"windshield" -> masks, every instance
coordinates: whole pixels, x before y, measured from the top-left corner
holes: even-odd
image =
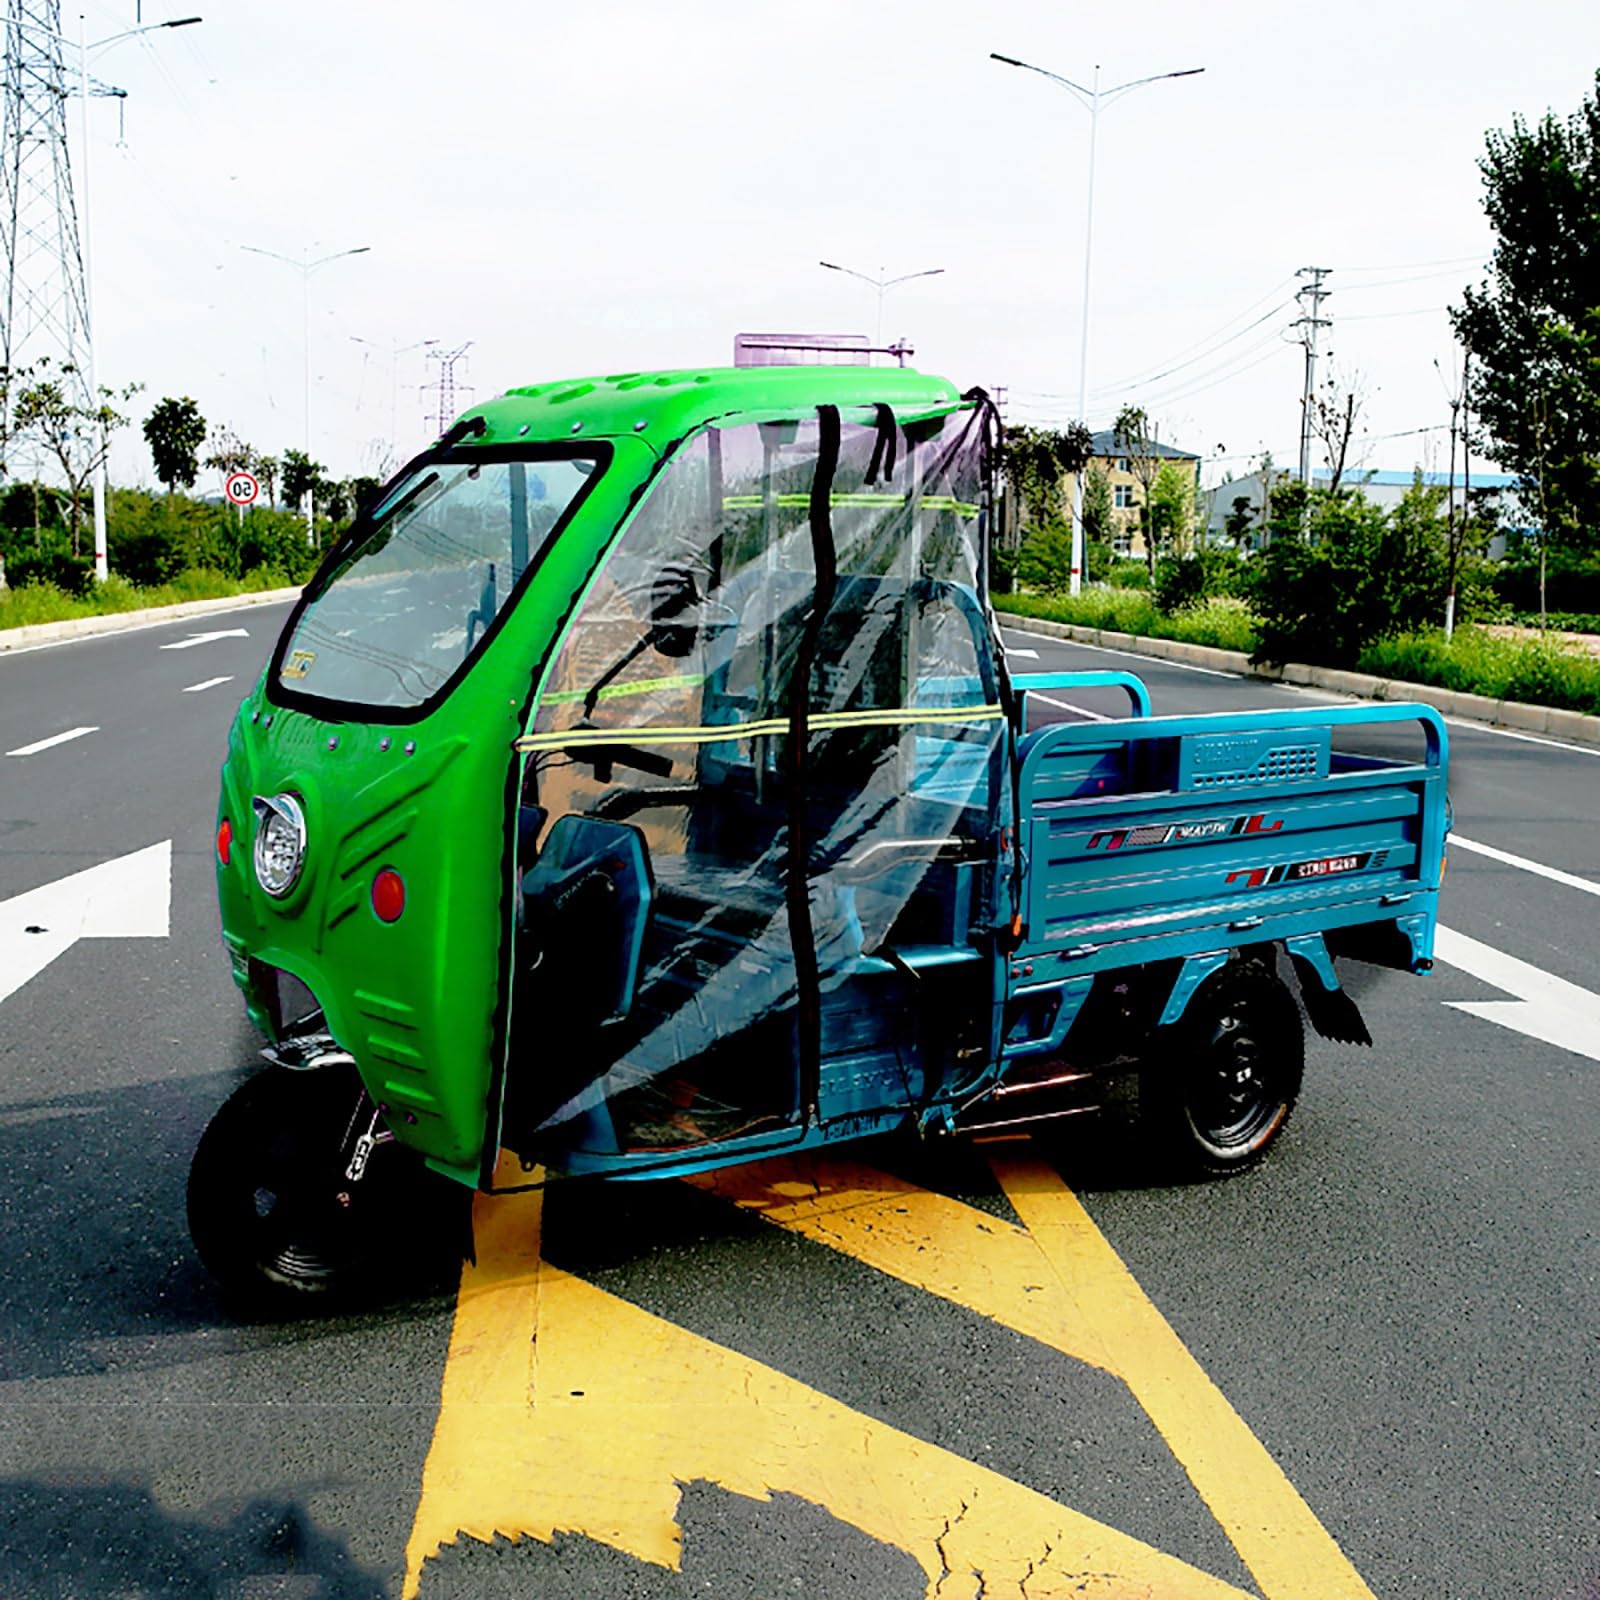
[[[278,676],[283,687],[324,699],[370,707],[414,708],[437,695],[474,653],[522,577],[597,474],[600,463],[593,455],[489,460],[481,448],[431,462],[399,481],[376,507],[370,532],[323,578],[282,650]]]

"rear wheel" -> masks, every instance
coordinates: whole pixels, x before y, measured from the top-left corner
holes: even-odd
[[[340,1297],[371,1283],[377,1267],[408,1241],[407,1217],[414,1215],[424,1174],[412,1153],[389,1141],[373,1147],[359,1182],[346,1177],[358,1138],[371,1125],[373,1108],[352,1068],[327,1067],[304,1072],[272,1068],[248,1080],[223,1104],[203,1134],[190,1167],[187,1214],[192,1238],[205,1265],[227,1290],[248,1300],[283,1305]]]
[[[1301,1087],[1304,1064],[1304,1037],[1298,1004],[1286,986],[1263,966],[1238,961],[1215,975],[1194,995],[1161,1063],[1148,1067],[1141,1086],[1147,1121],[1180,1165],[1193,1172],[1226,1175],[1258,1163],[1285,1124]]]

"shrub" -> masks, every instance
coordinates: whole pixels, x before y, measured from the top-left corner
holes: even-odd
[[[270,568],[293,583],[304,583],[310,576],[320,559],[320,552],[307,545],[303,521],[292,513],[254,508],[245,521],[239,544],[239,567],[241,574],[248,574],[259,568]]]
[[[1146,564],[1141,560],[1118,558],[1111,564],[1106,579],[1114,588],[1145,589],[1150,586],[1150,577]]]
[[[76,557],[63,549],[47,547],[39,551],[23,550],[7,561],[7,583],[18,588],[34,585],[50,585],[67,595],[78,596],[87,594],[94,584],[95,570],[92,557]]]
[[[1554,545],[1549,550],[1546,565],[1545,599],[1547,610],[1589,614],[1600,613],[1600,556],[1583,555]],[[1523,538],[1513,545],[1493,576],[1495,596],[1512,611],[1537,615],[1539,608],[1539,570],[1537,546],[1533,540]]]
[[[1353,665],[1366,646],[1390,634],[1421,629],[1443,618],[1447,573],[1438,503],[1441,492],[1424,488],[1419,481],[1390,515],[1357,493],[1313,491],[1308,512],[1300,486],[1287,484],[1274,499],[1272,542],[1254,562],[1253,600],[1261,624],[1256,659],[1279,663],[1293,661],[1340,667]],[[1309,539],[1300,538],[1301,518],[1306,517]]]
[[[133,584],[143,587],[152,587],[168,582],[186,567],[186,554],[181,538],[170,528],[152,525],[108,530],[108,560],[113,570]]]

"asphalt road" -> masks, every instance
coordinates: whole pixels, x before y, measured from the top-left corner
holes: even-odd
[[[234,705],[258,672],[285,611],[266,607],[0,657],[0,900],[171,839],[171,931],[166,938],[84,938],[0,1002],[0,1596],[398,1595],[453,1395],[454,1282],[362,1314],[291,1322],[244,1321],[217,1300],[190,1249],[182,1216],[187,1159],[210,1113],[251,1065],[255,1043],[218,941],[210,868],[216,771]],[[1593,1600],[1600,1593],[1600,1261],[1592,1152],[1599,1067],[1594,1059],[1448,1002],[1512,998],[1445,964],[1426,979],[1368,976],[1358,993],[1377,1045],[1369,1052],[1311,1041],[1305,1094],[1285,1137],[1262,1169],[1231,1182],[1172,1187],[1146,1165],[1115,1118],[1050,1142],[1046,1153],[1163,1319],[1379,1600]],[[1300,1600],[1262,1586],[1197,1491],[1165,1430],[1112,1373],[1064,1356],[994,1312],[985,1285],[939,1292],[744,1205],[680,1184],[554,1189],[543,1205],[552,1311],[571,1281],[573,1328],[603,1313],[589,1360],[602,1362],[641,1329],[684,1353],[678,1425],[737,1455],[739,1414],[710,1352],[730,1353],[747,1393],[763,1384],[802,1399],[762,1415],[855,1419],[883,1448],[921,1441],[1248,1593]],[[420,1567],[423,1596],[916,1596],[932,1581],[895,1542],[846,1516],[837,1485],[768,1480],[772,1494],[728,1489],[733,1473],[683,1468],[681,1571],[651,1566],[580,1517],[458,1538]],[[1451,792],[1459,838],[1600,884],[1599,754],[1454,725]],[[1442,919],[1453,931],[1599,995],[1594,894],[1521,865],[1453,848]],[[1298,692],[1013,634],[1015,666],[1128,666],[1147,680],[1158,712],[1306,703]],[[1018,1218],[983,1151],[890,1149],[859,1157],[1003,1230]],[[500,1495],[528,1424],[510,1411],[451,1459]],[[1088,711],[1117,710],[1115,696],[1065,695]],[[440,1525],[472,1531],[467,1504]]]

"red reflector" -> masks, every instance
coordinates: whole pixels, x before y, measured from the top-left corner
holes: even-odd
[[[395,922],[404,913],[406,893],[403,878],[393,869],[384,868],[376,875],[372,883],[371,900],[374,913],[381,920],[387,923]]]
[[[231,822],[225,817],[219,825],[216,838],[216,849],[220,863],[225,866],[230,865],[230,856],[232,836]]]

